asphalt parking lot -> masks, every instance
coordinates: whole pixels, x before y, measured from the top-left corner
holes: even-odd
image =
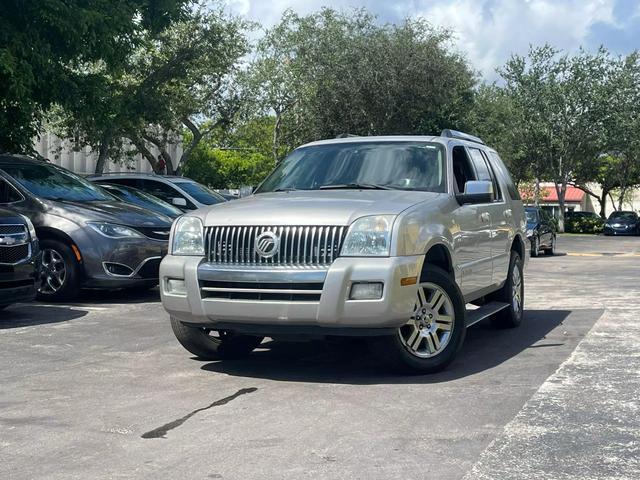
[[[177,344],[155,291],[139,295],[128,292],[89,293],[76,305],[16,304],[0,314],[0,479],[118,479],[122,478],[257,479],[521,479],[639,479],[640,470],[640,237],[622,238],[563,236],[558,243],[558,256],[531,259],[526,273],[526,315],[521,329],[499,331],[484,323],[472,327],[458,359],[441,375],[403,377],[386,372],[363,344],[355,339],[329,343],[266,343],[248,359],[223,362],[198,362]]]

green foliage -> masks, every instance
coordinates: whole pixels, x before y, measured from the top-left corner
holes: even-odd
[[[94,84],[95,70],[120,70],[134,48],[139,44],[142,32],[151,36],[160,32],[171,22],[185,14],[188,0],[3,0],[0,10],[0,151],[30,152],[32,137],[38,133],[44,111],[56,104],[65,105],[76,97],[78,90]],[[101,89],[94,96],[100,97]]]
[[[233,129],[222,129],[217,135],[200,143],[194,150],[183,171],[184,175],[213,188],[238,188],[242,186],[255,186],[262,181],[275,165],[271,152],[270,138],[274,120],[270,117],[262,117],[244,123]],[[187,133],[186,143],[190,141]]]
[[[567,219],[565,225],[565,232],[571,233],[598,234],[602,232],[605,221],[598,217],[571,216]]]
[[[290,11],[285,12],[279,24],[270,29],[258,45],[256,58],[245,78],[246,88],[256,100],[252,106],[263,114],[274,112],[276,118],[272,145],[277,151],[284,145],[285,151],[307,141],[333,137],[346,133],[363,135],[406,134],[429,134],[438,132],[443,128],[463,128],[467,110],[471,105],[475,78],[466,61],[450,48],[451,33],[436,29],[423,20],[407,20],[400,25],[382,24],[364,10],[356,10],[347,14],[326,8],[307,16],[300,16]]]

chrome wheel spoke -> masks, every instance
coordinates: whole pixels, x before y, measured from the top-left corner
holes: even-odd
[[[55,250],[51,249],[43,249],[41,260],[42,267],[40,292],[46,294],[54,294],[63,287],[66,279],[66,265],[61,254]]]
[[[411,354],[421,358],[427,358],[435,356],[442,352],[448,345],[454,328],[455,313],[451,299],[443,288],[433,283],[427,282],[420,285],[417,290],[417,298],[413,315],[406,325],[398,329],[398,334],[402,343]]]

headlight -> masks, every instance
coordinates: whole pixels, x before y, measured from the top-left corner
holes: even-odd
[[[203,228],[202,221],[198,218],[189,216],[182,216],[176,220],[174,226],[172,247],[171,254],[176,255],[203,256],[205,255],[204,249]]]
[[[143,235],[135,230],[121,225],[103,222],[92,222],[87,224],[97,232],[103,236],[114,239],[129,238],[143,238]]]
[[[31,240],[35,240],[37,238],[35,228],[33,224],[30,219],[26,216],[25,215],[21,215],[25,222],[28,228],[29,233]]]
[[[349,229],[341,251],[341,256],[388,256],[390,252],[391,231],[395,215],[379,215],[363,217],[357,220],[351,225]]]

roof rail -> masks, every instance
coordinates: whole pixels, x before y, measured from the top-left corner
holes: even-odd
[[[453,138],[463,140],[470,141],[476,143],[483,144],[481,145],[486,145],[484,141],[478,137],[462,132],[454,130],[448,129],[443,129],[440,136],[443,137]]]
[[[345,138],[359,137],[359,135],[351,134],[347,133],[343,133],[338,135],[334,138],[338,139]]]

